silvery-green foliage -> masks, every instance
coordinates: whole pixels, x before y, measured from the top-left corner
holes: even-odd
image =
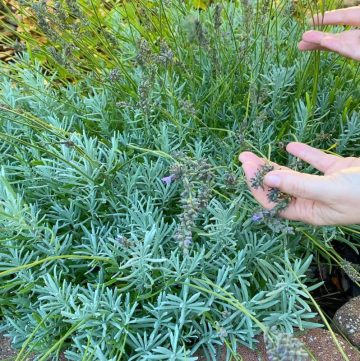
[[[301,26],[286,14],[267,19],[270,27],[251,28],[252,23],[244,23],[243,11],[253,14],[255,7],[242,10],[233,3],[224,5],[219,23],[219,10],[213,7],[200,13],[181,2],[176,5],[154,2],[154,12],[166,13],[167,29],[160,38],[149,20],[132,26],[120,8],[110,12],[107,25],[119,38],[124,47],[112,54],[108,65],[104,59],[102,67],[82,66],[85,58],[69,64],[73,81],[68,81],[24,53],[6,67],[0,80],[0,273],[2,285],[0,289],[1,330],[10,335],[18,348],[26,341],[41,356],[55,345],[52,357],[62,348],[70,360],[196,360],[196,352],[202,349],[209,360],[215,360],[218,349],[225,341],[234,352],[239,344],[255,346],[255,336],[265,327],[276,326],[289,333],[295,328],[315,328],[308,294],[313,288],[304,277],[311,261],[312,244],[306,243],[305,232],[325,241],[341,237],[336,228],[323,230],[294,224],[294,234],[274,231],[251,220],[258,207],[250,194],[237,159],[240,150],[252,149],[282,163],[294,163],[283,151],[284,143],[294,139],[325,148],[337,141],[342,153],[350,143],[353,154],[358,154],[358,116],[345,96],[354,89],[350,78],[339,86],[336,76],[340,65],[331,57],[323,62],[325,78],[320,76],[318,93],[312,102],[308,96],[313,90],[308,72],[308,55],[299,55],[297,49],[282,46],[290,37],[300,36]],[[193,238],[184,252],[176,238],[177,232],[184,223]],[[194,195],[203,202],[192,209],[183,205]],[[348,114],[341,118],[347,103]],[[177,177],[169,172],[179,170]]]
[[[306,134],[309,134],[308,129],[309,113],[307,108],[305,104],[301,99],[296,106],[296,113],[294,123],[295,121],[296,132],[296,136],[299,141],[304,142]]]
[[[352,151],[354,147],[353,144],[354,142],[358,142],[360,138],[360,113],[353,113],[350,118],[348,116],[345,121],[346,122],[341,122],[341,126],[342,132],[339,137],[338,142],[337,149],[340,153]],[[355,148],[356,151],[356,145]]]

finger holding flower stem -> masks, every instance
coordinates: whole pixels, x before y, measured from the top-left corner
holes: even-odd
[[[349,157],[345,158],[327,154],[306,144],[294,142],[287,145],[287,152],[305,161],[324,174],[322,175],[305,174],[271,163],[275,169],[266,174],[263,179],[263,187],[252,187],[252,180],[256,175],[259,169],[266,164],[265,160],[250,152],[241,153],[239,159],[243,163],[243,167],[248,184],[255,199],[267,210],[271,210],[274,206],[268,196],[272,188],[278,189],[283,193],[291,196],[291,200],[287,207],[279,212],[280,216],[287,219],[301,221],[315,225],[326,225],[355,224],[360,223],[360,215],[358,211],[358,204],[360,204],[360,158]]]

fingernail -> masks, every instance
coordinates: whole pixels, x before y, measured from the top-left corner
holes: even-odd
[[[281,181],[279,176],[275,175],[266,175],[264,179],[264,180],[266,184],[267,185],[271,187],[279,187],[280,185],[280,181]]]

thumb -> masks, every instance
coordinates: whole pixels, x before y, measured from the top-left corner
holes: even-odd
[[[278,171],[272,171],[267,174],[264,179],[264,182],[267,186],[277,188],[286,193],[295,197],[319,201],[323,201],[327,199],[332,190],[333,186],[328,177],[305,174],[289,170],[280,170]]]

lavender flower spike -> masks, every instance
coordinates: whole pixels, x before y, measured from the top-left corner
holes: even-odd
[[[175,174],[171,174],[171,175],[164,177],[161,179],[163,183],[167,184],[165,185],[170,185],[175,178]]]

